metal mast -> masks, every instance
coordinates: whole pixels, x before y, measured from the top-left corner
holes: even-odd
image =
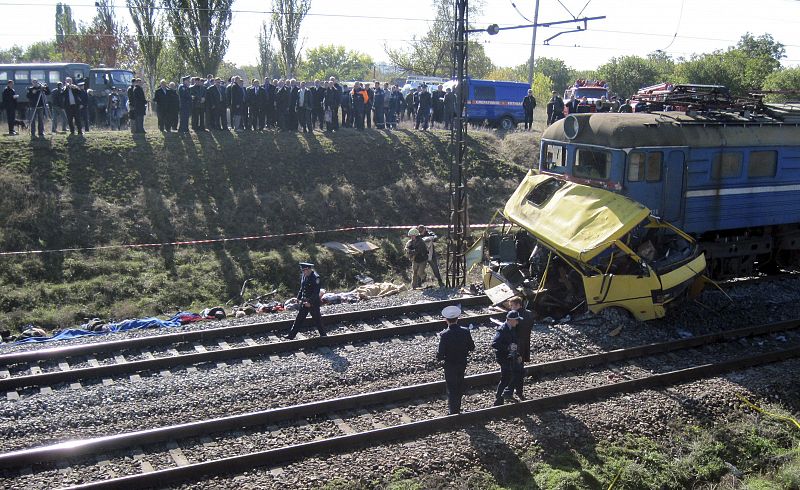
[[[468,202],[466,190],[466,179],[464,169],[464,158],[467,134],[467,126],[465,110],[466,99],[468,94],[466,85],[468,48],[468,0],[453,0],[454,20],[452,78],[458,81],[456,99],[456,116],[451,127],[450,143],[452,156],[449,181],[450,215],[447,239],[447,262],[446,279],[448,287],[458,287],[466,284],[466,260],[465,253],[469,234],[468,213]]]

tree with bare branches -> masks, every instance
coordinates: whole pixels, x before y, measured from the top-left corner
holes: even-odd
[[[300,60],[300,52],[303,44],[299,40],[299,35],[302,22],[310,8],[311,0],[273,0],[272,24],[279,44],[281,69],[288,78],[294,75]]]
[[[174,35],[179,55],[199,74],[215,74],[219,68],[229,44],[225,34],[231,23],[232,17],[231,6],[234,0],[162,0],[167,12],[167,20]]]
[[[159,6],[157,0],[127,0],[127,5],[133,22],[140,51],[142,58],[144,75],[147,80],[151,96],[156,87],[156,77],[159,58],[164,47],[164,22],[163,17],[159,15]]]
[[[277,55],[272,45],[272,39],[274,35],[274,29],[271,22],[263,21],[258,37],[259,53],[259,58],[257,67],[258,73],[260,79],[270,76],[270,77],[278,75],[279,69],[279,65]]]

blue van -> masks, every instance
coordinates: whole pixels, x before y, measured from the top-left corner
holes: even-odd
[[[506,81],[482,80],[469,78],[467,82],[467,91],[466,112],[468,122],[472,124],[487,124],[505,130],[513,129],[519,123],[524,122],[524,111],[522,103],[530,87],[527,83]],[[457,81],[450,81],[444,84],[445,89],[449,87],[456,93]]]

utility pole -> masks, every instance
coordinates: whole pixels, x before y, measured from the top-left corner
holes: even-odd
[[[520,29],[533,27],[533,38],[531,50],[531,63],[529,69],[529,84],[533,83],[533,73],[534,55],[537,27],[577,23],[584,23],[583,29],[579,26],[574,31],[563,31],[544,41],[546,45],[549,40],[569,32],[584,31],[590,20],[602,19],[606,16],[576,18],[539,24],[538,19],[539,0],[536,0],[536,13],[534,24],[503,27],[493,24],[484,29],[468,29],[468,0],[453,0],[454,28],[452,50],[452,78],[457,81],[456,92],[456,115],[451,126],[450,147],[452,156],[449,175],[449,204],[450,218],[447,235],[447,258],[446,283],[449,288],[466,285],[466,251],[470,235],[469,230],[468,201],[464,163],[467,134],[467,125],[466,102],[469,93],[467,86],[468,62],[468,33],[473,32],[485,32],[493,36],[503,30]]]
[[[530,62],[529,67],[528,80],[528,84],[532,87],[533,83],[534,73],[535,51],[537,33],[538,21],[538,16],[540,0],[536,0],[535,5],[534,24],[533,22],[531,49]]]
[[[451,127],[450,142],[452,159],[451,160],[449,181],[450,219],[448,226],[446,283],[449,288],[466,285],[466,250],[469,233],[468,216],[468,205],[464,167],[464,160],[467,132],[467,124],[465,106],[468,93],[467,89],[468,31],[468,0],[453,0],[455,27],[453,38],[452,59],[452,78],[457,81],[456,94],[456,116]]]

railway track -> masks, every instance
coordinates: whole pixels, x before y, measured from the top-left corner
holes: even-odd
[[[336,332],[327,338],[299,336],[298,340],[281,342],[274,334],[290,327],[293,320],[289,319],[141,337],[129,339],[23,351],[0,355],[0,392],[6,392],[6,397],[11,400],[19,399],[21,390],[38,388],[45,393],[68,383],[71,388],[78,389],[87,381],[99,380],[108,385],[113,384],[115,378],[128,375],[134,380],[146,373],[170,374],[169,370],[186,366],[189,370],[205,363],[214,363],[223,368],[226,361],[247,359],[260,356],[270,356],[285,352],[374,341],[386,338],[420,334],[437,330],[442,326],[438,318],[439,311],[447,305],[460,304],[466,308],[488,306],[489,300],[485,295],[447,300],[396,306],[371,310],[362,310],[326,315],[325,320],[328,329]],[[720,283],[724,289],[795,278],[798,274],[785,273]],[[481,323],[498,314],[473,313],[466,309],[465,322]]]
[[[415,438],[501,417],[550,409],[574,403],[582,403],[617,394],[667,386],[800,356],[800,343],[779,349],[771,348],[753,355],[741,339],[768,336],[800,329],[800,319],[727,331],[693,338],[640,346],[528,366],[526,374],[538,377],[655,356],[667,355],[675,351],[699,349],[715,344],[729,347],[733,353],[744,350],[748,355],[708,363],[704,362],[680,369],[559,393],[501,407],[481,408],[456,416],[445,416],[441,394],[444,390],[444,382],[427,383],[251,413],[80,441],[67,441],[60,444],[0,454],[1,479],[24,486],[26,475],[52,473],[59,482],[67,461],[80,477],[81,488],[136,488],[196,479],[201,476],[235,473],[261,466],[277,466],[315,454],[348,451],[355,447],[372,446],[398,440]],[[498,379],[498,372],[487,372],[467,377],[467,387],[474,389],[490,385]],[[208,458],[208,452],[225,452],[228,456]],[[703,360],[708,354],[701,352],[696,356]],[[320,433],[329,433],[331,437],[319,438]],[[277,443],[280,438],[291,442],[285,444]]]
[[[326,327],[331,333],[326,337],[304,337],[301,333],[295,341],[280,341],[274,333],[290,328],[293,320],[283,320],[136,338],[131,339],[58,348],[34,350],[0,355],[0,392],[5,391],[9,399],[19,398],[18,388],[40,387],[46,391],[59,384],[70,383],[72,388],[80,388],[80,382],[99,378],[111,385],[115,376],[128,375],[135,377],[147,372],[159,372],[182,366],[195,366],[199,364],[216,362],[221,366],[224,361],[271,355],[283,352],[373,341],[384,338],[416,335],[442,329],[443,325],[438,312],[447,305],[460,304],[465,308],[464,322],[484,322],[501,313],[478,313],[466,309],[488,306],[488,299],[484,295],[448,300],[397,306],[372,310],[361,310],[325,316]],[[80,365],[70,364],[69,360],[77,360]],[[238,346],[232,346],[233,339],[237,339]],[[99,360],[100,354],[107,354]]]

